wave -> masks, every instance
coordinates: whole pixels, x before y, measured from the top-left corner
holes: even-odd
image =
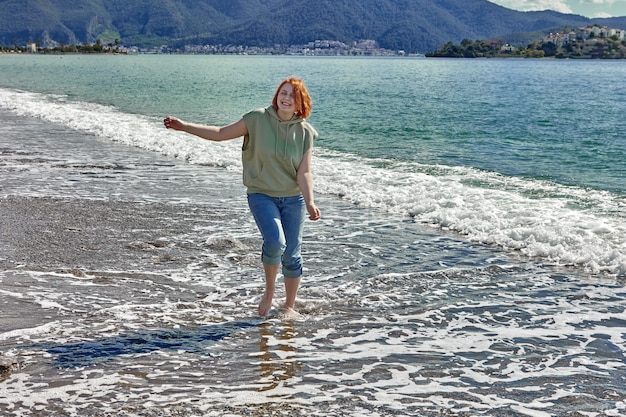
[[[626,276],[626,197],[609,192],[562,185],[545,181],[506,176],[472,168],[429,165],[383,159],[372,159],[318,148],[313,161],[317,192],[335,196],[368,209],[411,217],[417,222],[427,224],[462,235],[469,241],[491,245],[545,262],[580,267],[591,273],[605,273]],[[39,118],[105,139],[148,150],[196,164],[215,166],[231,170],[240,170],[240,140],[221,143],[204,142],[184,133],[169,131],[163,128],[160,118],[122,112],[113,107],[81,101],[73,101],[64,96],[0,89],[0,106],[20,115]]]

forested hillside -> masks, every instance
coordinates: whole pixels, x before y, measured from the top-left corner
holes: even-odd
[[[419,52],[431,51],[449,41],[457,42],[463,39],[483,39],[527,32],[546,31],[565,26],[576,26],[597,23],[626,29],[626,18],[602,19],[591,20],[581,16],[560,14],[555,12],[519,12],[504,8],[484,0],[191,0],[28,0],[0,0],[0,44],[9,45],[36,42],[44,44],[50,40],[67,44],[78,44],[102,39],[107,41],[118,39],[126,45],[205,43],[259,46],[272,46],[276,44],[302,44],[318,39],[338,40],[347,43],[361,39],[375,39],[382,48]]]

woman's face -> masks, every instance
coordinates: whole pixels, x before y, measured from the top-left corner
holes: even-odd
[[[284,83],[281,87],[279,91],[277,96],[277,100],[278,112],[283,114],[283,115],[291,117],[296,111],[295,104],[295,96],[293,90],[293,86],[289,83]]]

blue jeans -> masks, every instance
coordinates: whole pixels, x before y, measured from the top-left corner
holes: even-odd
[[[305,205],[302,195],[277,198],[258,193],[254,193],[247,196],[249,206],[263,239],[262,252],[262,262],[267,265],[277,265],[282,262],[284,278],[299,278],[302,274],[302,266],[301,247],[305,215]]]

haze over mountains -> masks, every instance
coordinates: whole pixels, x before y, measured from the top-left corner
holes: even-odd
[[[412,53],[422,53],[434,50],[448,41],[458,42],[464,39],[488,39],[496,37],[505,41],[523,43],[532,38],[565,27],[579,27],[594,23],[626,29],[626,17],[595,19],[549,11],[537,12],[520,12],[504,8],[485,0],[133,0],[30,0],[25,4],[23,0],[0,0],[0,45],[22,45],[28,42],[46,43],[50,40],[67,44],[80,44],[98,39],[109,41],[116,39],[126,45],[148,46],[160,44],[179,45],[195,43],[264,46],[305,44],[316,39],[338,40],[347,43],[362,39],[374,39],[384,48]]]

